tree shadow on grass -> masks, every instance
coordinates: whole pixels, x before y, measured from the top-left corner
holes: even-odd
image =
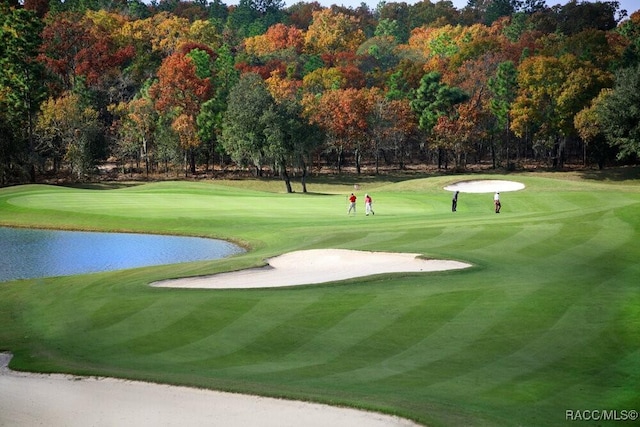
[[[125,188],[129,187],[138,186],[145,184],[147,182],[95,182],[91,183],[87,182],[88,183],[76,183],[60,184],[61,187],[77,189],[94,190],[111,190]]]
[[[640,166],[627,166],[625,167],[621,167],[599,170],[585,170],[580,173],[581,177],[586,180],[603,181],[617,181],[640,180]]]

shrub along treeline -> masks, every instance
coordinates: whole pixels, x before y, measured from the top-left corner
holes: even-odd
[[[566,162],[599,165],[637,161],[640,144],[640,12],[620,11],[618,1],[576,2],[550,7],[542,0],[471,0],[459,11],[449,1],[409,3],[381,2],[374,11],[363,4],[357,9],[300,2],[286,8],[279,0],[243,0],[235,7],[220,2],[168,0],[146,4],[138,0],[26,0],[22,3],[0,0],[0,185],[36,181],[52,174],[82,180],[98,173],[98,166],[107,161],[118,165],[119,174],[133,169],[146,174],[192,174],[221,165],[248,168],[258,175],[268,168],[283,178],[290,191],[289,176],[294,172],[304,177],[311,166],[326,165],[338,171],[349,165],[359,173],[363,164],[400,168],[417,163],[459,168],[479,162],[513,169],[528,160],[559,168]]]

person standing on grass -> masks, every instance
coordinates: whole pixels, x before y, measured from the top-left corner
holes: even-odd
[[[348,215],[350,214],[353,209],[354,216],[356,212],[356,203],[357,197],[352,192],[348,199],[350,204],[349,205],[348,211]]]
[[[457,203],[459,191],[455,191],[455,192],[452,199],[452,212],[456,212],[457,208]]]
[[[374,211],[372,209],[372,199],[367,193],[365,196],[365,212],[366,216],[368,216],[370,212],[373,215],[375,215]]]
[[[495,213],[500,213],[501,206],[500,197],[500,193],[498,192],[497,191],[494,195],[494,199]]]

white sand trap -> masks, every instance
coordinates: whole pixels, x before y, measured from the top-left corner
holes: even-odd
[[[462,193],[486,193],[503,192],[518,191],[524,189],[525,185],[519,182],[504,180],[472,180],[468,181],[461,181],[444,187],[445,190],[450,191],[458,191]]]
[[[95,377],[80,377],[56,374],[52,375],[22,373],[11,371],[6,367],[10,358],[9,353],[0,353],[0,426],[25,427],[29,426],[68,427],[146,426],[215,427],[219,426],[232,427],[326,427],[367,427],[418,426],[412,422],[401,418],[347,408],[278,399],[244,395],[199,389]]]
[[[182,288],[236,289],[249,288],[263,288],[323,283],[386,273],[411,272],[432,272],[468,268],[471,264],[450,260],[432,260],[417,258],[420,254],[380,252],[373,252],[339,249],[319,249],[292,252],[266,260],[268,266],[212,275],[168,280],[153,283],[152,286]]]

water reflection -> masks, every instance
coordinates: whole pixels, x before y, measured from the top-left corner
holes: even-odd
[[[0,283],[9,280],[78,274],[193,261],[218,259],[243,252],[242,248],[225,241],[201,238],[121,233],[105,233],[20,229],[0,227]]]

